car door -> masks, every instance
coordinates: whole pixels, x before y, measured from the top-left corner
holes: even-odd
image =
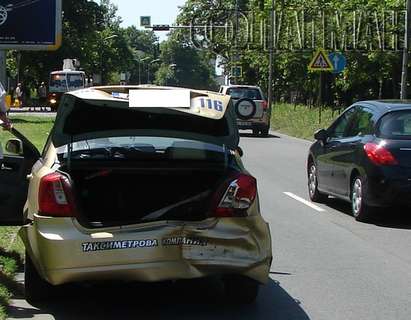
[[[21,225],[24,223],[23,218],[23,210],[27,197],[28,181],[27,176],[31,171],[33,164],[38,160],[40,156],[37,150],[21,133],[14,129],[11,131],[0,131],[0,141],[3,145],[4,158],[1,162],[0,173],[0,225]],[[9,151],[7,147],[7,141],[10,141],[12,138],[16,144],[18,138],[21,142],[22,148],[21,152],[15,153]]]
[[[352,169],[355,165],[356,155],[363,147],[363,140],[365,136],[373,134],[375,125],[374,118],[374,114],[372,110],[363,106],[357,105],[354,110],[347,130],[345,136],[339,140],[334,149],[333,162],[332,178],[336,193],[344,197],[350,197],[350,177]]]
[[[328,138],[326,142],[322,144],[318,151],[317,158],[317,168],[319,184],[320,189],[334,194],[336,190],[333,174],[333,170],[335,158],[338,157],[338,151],[337,149],[342,140],[346,137],[347,131],[355,109],[352,107],[342,114],[331,126],[327,131],[328,133]]]

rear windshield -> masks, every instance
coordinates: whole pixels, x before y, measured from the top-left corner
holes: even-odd
[[[400,111],[392,112],[386,115],[381,119],[377,135],[382,138],[393,139],[411,139],[411,110]]]
[[[149,136],[142,137],[129,136],[131,137],[111,137],[87,140],[73,143],[71,159],[86,160],[136,160],[140,159],[177,160],[197,160],[219,162],[224,162],[226,155],[226,149],[221,146],[192,140]],[[60,160],[67,159],[67,146],[57,148],[57,152]]]
[[[136,108],[114,107],[101,107],[90,104],[80,99],[76,99],[75,107],[66,120],[64,128],[64,133],[72,135],[77,135],[103,131],[124,130],[161,130],[182,132],[209,135],[217,137],[224,137],[229,135],[229,124],[226,116],[219,120],[210,119],[202,117],[197,117],[178,111],[168,109],[152,108],[149,113],[147,109],[143,110],[137,110]]]
[[[227,94],[231,96],[234,99],[241,99],[246,98],[256,100],[262,100],[262,96],[261,95],[260,90],[259,90],[255,88],[231,88],[227,90]]]

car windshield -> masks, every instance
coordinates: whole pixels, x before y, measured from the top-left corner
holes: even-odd
[[[170,156],[173,158],[192,160],[209,160],[214,161],[224,159],[226,151],[224,147],[198,141],[172,138],[144,136],[131,136],[127,137],[113,137],[88,140],[73,143],[71,159],[135,159],[151,157],[152,158],[165,158],[160,155]],[[67,158],[68,146],[58,147],[57,152],[61,160]]]
[[[84,86],[84,82],[83,75],[81,74],[68,74],[68,83],[69,87],[72,87],[81,88]]]
[[[262,100],[262,98],[261,94],[259,90],[255,88],[231,88],[227,90],[227,94],[229,95],[234,99],[241,99],[246,98],[256,100]]]
[[[393,139],[411,139],[411,110],[400,111],[392,112],[386,115],[381,119],[378,132],[378,136],[382,138]]]
[[[84,78],[82,74],[79,74],[61,73],[59,74],[55,74],[51,75],[50,80],[50,86],[53,87],[61,87],[66,88],[67,86],[71,88],[80,88],[84,87]]]
[[[53,87],[64,87],[64,89],[67,85],[67,79],[66,74],[52,74],[50,78],[50,86]]]

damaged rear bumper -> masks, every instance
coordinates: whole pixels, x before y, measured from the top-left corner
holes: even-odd
[[[201,222],[192,223],[174,222],[156,222],[132,226],[93,230],[83,228],[74,218],[48,218],[36,216],[33,224],[25,226],[20,230],[20,235],[39,273],[50,283],[56,285],[72,282],[108,280],[139,281],[153,282],[158,281],[199,278],[213,275],[232,274],[241,274],[262,283],[267,283],[272,259],[271,238],[268,224],[259,216],[240,218],[209,219]]]

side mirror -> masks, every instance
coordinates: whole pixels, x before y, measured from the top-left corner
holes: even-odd
[[[9,139],[6,144],[5,149],[8,153],[16,155],[23,155],[23,144],[21,140],[17,139]]]
[[[236,150],[241,158],[242,156],[243,158],[244,153],[242,148],[239,146],[238,146]]]
[[[316,131],[314,135],[315,140],[321,141],[325,143],[328,138],[328,133],[325,129],[321,129],[317,131]]]

